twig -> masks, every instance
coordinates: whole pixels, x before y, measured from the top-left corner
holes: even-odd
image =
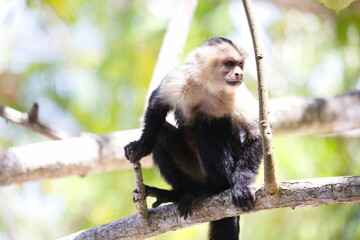
[[[133,199],[136,205],[137,211],[138,209],[139,214],[145,218],[148,218],[148,208],[146,202],[146,196],[145,187],[143,181],[141,166],[140,162],[135,162],[137,163],[133,163],[133,167],[135,178],[136,186],[137,188],[135,192],[134,190],[134,195]]]
[[[130,216],[90,229],[75,233],[58,240],[94,240],[98,239],[117,240],[123,239],[130,240],[134,240],[143,239],[163,233],[168,231],[172,231],[191,226],[197,224],[212,221],[223,218],[249,213],[245,212],[233,205],[230,192],[228,190],[219,194],[202,200],[195,203],[193,207],[193,215],[186,220],[179,217],[176,205],[172,204],[149,210],[150,212],[148,221],[141,221],[138,214]],[[252,190],[256,192],[256,204],[253,212],[287,207],[294,208],[300,206],[318,206],[322,205],[360,202],[360,176],[354,176],[352,177],[340,177],[298,180],[279,183],[279,190],[277,195],[268,195],[261,186],[254,186]]]
[[[0,106],[0,116],[9,121],[13,123],[21,125],[30,129],[35,132],[42,134],[51,139],[56,140],[66,139],[72,137],[68,134],[51,128],[43,124],[39,119],[38,113],[39,111],[39,105],[36,103],[34,103],[30,110],[26,113],[22,113],[16,110],[6,106]]]
[[[259,38],[258,33],[255,22],[252,9],[252,4],[251,0],[243,0],[243,4],[247,18],[249,27],[251,34],[253,42],[254,50],[256,58],[255,57],[257,68],[258,85],[259,101],[259,109],[260,125],[264,155],[264,167],[265,189],[268,193],[273,194],[277,192],[278,187],[276,181],[274,162],[273,146],[272,141],[272,131],[269,122],[268,115],[269,111],[268,102],[268,91],[267,82],[265,78],[264,57],[262,47]]]

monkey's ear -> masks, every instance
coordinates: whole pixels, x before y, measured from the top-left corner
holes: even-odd
[[[244,60],[246,60],[248,58],[249,54],[249,53],[242,49],[243,48],[238,47],[239,50],[241,55],[243,56]]]
[[[202,51],[201,47],[199,48],[198,48],[188,54],[185,61],[187,63],[196,64],[200,63],[203,56],[201,53]]]

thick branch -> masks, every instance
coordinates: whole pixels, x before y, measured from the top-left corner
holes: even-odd
[[[244,9],[246,14],[248,23],[252,38],[253,42],[254,50],[256,58],[258,85],[259,108],[260,128],[263,148],[264,156],[264,169],[265,189],[270,193],[275,193],[277,190],[276,178],[275,173],[275,163],[273,150],[272,137],[272,132],[269,121],[268,115],[269,115],[267,78],[266,80],[265,75],[264,58],[262,44],[259,38],[259,32],[255,23],[255,19],[253,15],[252,4],[252,0],[243,0]]]
[[[321,98],[313,98],[291,97],[275,99],[271,101],[271,106],[270,121],[275,134],[332,134],[360,128],[360,91],[355,91],[333,97]]]
[[[58,141],[51,141],[4,149],[0,151],[0,185],[4,185],[34,180],[63,177],[73,175],[83,176],[90,173],[95,172],[126,168],[130,168],[129,162],[125,159],[123,147],[131,140],[138,138],[141,132],[140,130],[128,130],[103,136],[90,135]],[[141,161],[145,166],[149,166],[150,160]]]
[[[197,224],[246,213],[233,206],[229,190],[218,195],[207,198],[194,204],[194,209],[193,214],[189,219],[185,220],[179,217],[176,206],[172,205],[168,205],[154,209],[150,209],[150,214],[147,222],[138,216],[140,215],[134,215],[87,230],[72,234],[59,240],[72,240],[70,239],[83,240],[103,239],[112,240],[121,239],[134,240],[142,239],[160,234],[168,231],[172,231]],[[255,208],[252,212],[288,207],[293,208],[300,206],[317,206],[330,204],[349,203],[360,202],[360,177],[333,177],[335,178],[310,179],[284,182],[279,184],[279,190],[276,195],[267,195],[263,189],[258,186],[254,187],[256,194],[256,204]]]
[[[15,110],[9,107],[4,106],[0,105],[0,116],[7,120],[8,121],[21,125],[30,129],[35,132],[37,132],[46,136],[51,139],[56,140],[65,139],[71,137],[71,136],[63,132],[57,131],[59,130],[52,129],[42,123],[41,122],[38,116],[39,108],[38,104],[34,102],[34,104],[30,110],[26,113],[22,113]]]
[[[32,144],[0,150],[0,186],[5,185],[35,180],[42,180],[50,178],[56,178],[74,175],[82,176],[90,173],[111,170],[131,168],[130,163],[125,159],[123,147],[131,141],[139,138],[141,134],[141,129],[135,129],[133,130],[121,131],[102,136],[90,135],[59,141],[52,141]],[[276,135],[285,134],[318,134],[341,133],[341,131],[351,130],[360,128],[360,91],[327,98],[284,98],[271,101],[270,106],[272,110],[270,117],[275,136]],[[151,160],[148,158],[141,161],[143,166],[151,166]]]

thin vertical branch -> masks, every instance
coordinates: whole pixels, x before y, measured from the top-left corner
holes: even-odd
[[[145,186],[143,182],[142,172],[141,170],[141,166],[140,162],[138,162],[133,164],[133,168],[134,172],[136,185],[137,187],[136,191],[134,191],[134,194],[133,199],[136,205],[136,207],[140,215],[147,219],[148,215],[148,208],[146,202],[146,197]]]
[[[269,121],[268,116],[269,112],[268,101],[268,91],[267,82],[265,78],[264,57],[262,48],[261,44],[259,40],[259,34],[257,30],[253,14],[252,5],[251,0],[243,0],[243,4],[247,18],[249,27],[251,34],[254,48],[256,64],[257,68],[258,86],[259,102],[259,108],[260,126],[264,155],[264,167],[265,189],[267,193],[273,194],[277,192],[278,187],[276,181],[274,166],[274,159],[272,139],[272,132]]]

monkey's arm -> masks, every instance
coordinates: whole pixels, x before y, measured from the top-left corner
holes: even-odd
[[[124,147],[125,153],[126,158],[131,162],[137,162],[143,157],[151,153],[153,149],[158,136],[166,118],[166,116],[169,110],[170,109],[168,105],[162,103],[161,98],[159,94],[159,87],[151,94],[149,101],[148,106],[146,110],[144,122],[144,126],[142,134],[138,141],[134,141],[130,143]]]
[[[233,201],[236,206],[240,207],[246,211],[253,208],[255,203],[255,199],[252,193],[250,192],[249,187],[255,180],[258,170],[262,156],[262,152],[261,137],[255,138],[247,138],[241,145],[241,151],[239,154],[239,158],[236,163],[235,168],[231,176],[230,180],[232,188],[231,192]]]

